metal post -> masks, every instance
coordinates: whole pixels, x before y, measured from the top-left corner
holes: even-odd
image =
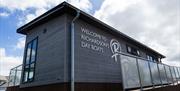
[[[138,73],[140,85],[141,89],[140,87],[141,91],[143,91],[143,88],[141,78],[139,68],[138,59],[136,57],[136,62]]]
[[[74,30],[75,32],[74,28],[74,24],[75,20],[79,17],[80,13],[79,9],[77,12],[77,14],[73,19],[71,23],[71,91],[74,91],[74,86],[75,88],[74,84],[75,86],[74,77]]]
[[[74,91],[74,27],[73,29],[74,25],[73,23],[71,26],[71,91]]]

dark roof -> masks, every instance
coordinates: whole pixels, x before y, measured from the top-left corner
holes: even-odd
[[[143,44],[128,36],[114,28],[106,24],[90,15],[73,6],[66,2],[64,2],[62,3],[48,11],[42,15],[33,20],[32,21],[17,29],[17,32],[22,34],[26,34],[27,32],[28,31],[37,26],[45,22],[62,14],[67,13],[73,16],[75,16],[77,12],[75,11],[79,10],[80,12],[80,17],[78,18],[82,19],[87,22],[104,29],[107,30],[112,33],[117,35],[117,36],[122,38],[126,40],[147,51],[151,51],[149,52],[154,53],[157,55],[161,58],[165,58],[165,56],[150,48]]]

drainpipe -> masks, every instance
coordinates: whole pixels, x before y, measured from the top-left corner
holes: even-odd
[[[74,23],[79,16],[80,15],[80,11],[78,10],[77,9],[77,14],[76,15],[71,22],[71,32],[70,30],[71,34],[71,91],[74,91],[74,86],[75,88],[74,84],[75,86],[74,77],[74,39],[75,41],[74,36]]]

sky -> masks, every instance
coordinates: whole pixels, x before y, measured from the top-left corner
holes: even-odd
[[[180,0],[68,0],[68,2],[80,9],[102,21],[133,38],[155,50],[156,50],[167,57],[161,61],[164,63],[173,66],[180,66]],[[65,0],[0,0],[0,75],[8,75],[10,69],[19,65],[22,64],[23,56],[25,41],[25,36],[20,34],[16,33],[16,29],[32,20],[50,9],[64,1]]]

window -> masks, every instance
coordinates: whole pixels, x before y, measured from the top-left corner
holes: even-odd
[[[37,38],[33,40],[27,44],[25,55],[24,69],[23,76],[23,82],[29,82],[33,81],[35,68],[36,57],[37,47],[37,42],[38,38]]]
[[[147,60],[154,62],[158,62],[158,61],[155,57],[148,55],[147,56]]]
[[[127,52],[133,55],[140,56],[140,51],[137,49],[133,47],[131,47],[127,45]]]

